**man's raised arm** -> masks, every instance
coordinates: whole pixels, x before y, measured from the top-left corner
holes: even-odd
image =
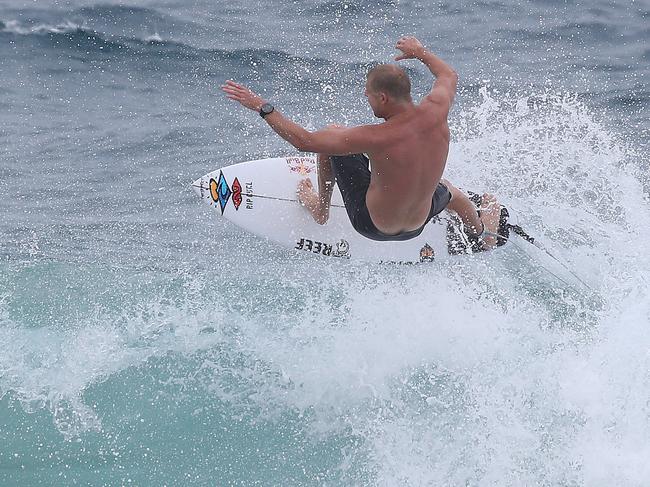
[[[431,91],[427,97],[431,101],[451,105],[453,101],[456,91],[458,76],[454,69],[437,56],[425,48],[417,38],[409,36],[399,39],[395,48],[403,52],[395,58],[396,60],[409,59],[417,59],[425,64],[436,78]]]
[[[264,119],[276,133],[300,151],[322,153],[330,155],[343,155],[367,152],[375,145],[377,137],[376,129],[371,126],[362,126],[350,128],[337,127],[337,128],[330,127],[319,131],[311,132],[286,117],[276,110],[265,115]],[[265,102],[261,97],[242,85],[229,80],[222,87],[228,98],[237,101],[247,108],[259,113]]]

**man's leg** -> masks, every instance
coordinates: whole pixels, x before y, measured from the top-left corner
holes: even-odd
[[[314,192],[313,184],[309,178],[300,181],[297,191],[298,199],[310,212],[317,223],[323,225],[328,221],[329,217],[330,204],[334,185],[334,176],[329,156],[324,154],[318,154],[317,160],[318,180],[318,193]]]
[[[501,211],[500,206],[493,195],[487,193],[482,196],[481,203],[481,217],[478,213],[475,205],[466,194],[458,189],[446,180],[440,181],[448,188],[452,196],[447,208],[457,213],[464,225],[468,227],[471,233],[477,235],[482,233],[484,229],[492,234],[496,234],[498,230]],[[483,236],[484,247],[489,249],[493,248],[497,245],[497,240],[494,236],[488,235]]]

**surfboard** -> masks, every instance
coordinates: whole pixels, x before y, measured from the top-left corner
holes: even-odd
[[[329,219],[325,225],[317,224],[307,209],[298,202],[296,191],[299,181],[310,177],[315,188],[318,187],[316,157],[302,155],[255,160],[239,163],[215,170],[194,181],[192,185],[201,198],[221,216],[254,235],[268,239],[297,252],[307,253],[329,259],[342,259],[375,262],[419,263],[448,258],[453,255],[476,253],[481,248],[467,234],[457,216],[444,210],[426,225],[422,234],[412,240],[380,242],[369,239],[357,233],[351,225],[338,189],[334,190]],[[502,228],[507,234],[507,210],[502,209]],[[506,234],[499,244],[508,242]]]

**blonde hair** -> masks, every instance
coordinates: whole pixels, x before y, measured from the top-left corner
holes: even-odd
[[[393,98],[401,100],[411,100],[411,84],[407,73],[399,66],[391,64],[381,64],[372,68],[368,73],[367,78],[370,88],[375,92],[382,92]]]

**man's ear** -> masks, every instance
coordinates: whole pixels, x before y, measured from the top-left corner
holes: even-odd
[[[385,93],[381,92],[380,95],[380,99],[383,104],[387,103],[388,99],[387,95]]]

